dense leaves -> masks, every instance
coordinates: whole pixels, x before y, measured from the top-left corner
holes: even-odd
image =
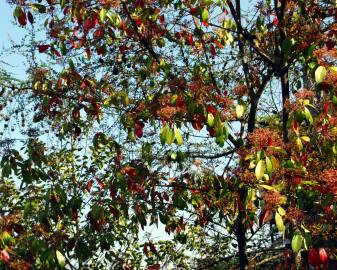
[[[26,28],[37,27],[47,38],[26,44],[34,57],[29,66],[27,79],[21,83],[5,76],[1,80],[2,87],[1,104],[3,125],[0,193],[8,199],[1,201],[0,231],[0,265],[12,269],[52,269],[65,267],[71,269],[208,269],[285,267],[333,267],[336,237],[337,124],[336,5],[325,1],[255,1],[249,8],[239,1],[107,1],[66,1],[41,0],[37,1],[11,1],[18,26]],[[22,136],[16,144],[8,139],[9,130]],[[161,239],[153,237],[147,232],[154,227],[161,233]],[[22,125],[17,127],[11,117],[20,113]],[[290,248],[282,242],[291,242]]]

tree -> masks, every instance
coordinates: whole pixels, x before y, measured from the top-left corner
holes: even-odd
[[[19,199],[17,204],[9,204],[2,216],[1,229],[2,265],[14,269],[50,269],[61,267],[72,269],[93,268],[135,269],[193,268],[230,267],[242,269],[265,269],[266,265],[283,265],[284,269],[329,266],[327,256],[334,256],[336,240],[336,109],[337,103],[336,80],[336,6],[328,1],[256,1],[247,12],[240,1],[117,0],[75,1],[40,0],[35,2],[12,1],[16,21],[21,27],[38,29],[47,35],[45,40],[33,40],[30,46],[48,59],[31,61],[27,80],[22,83],[3,81],[3,109],[7,114],[23,112],[22,121],[30,123],[23,131],[22,148],[15,144],[7,148],[1,161],[1,187],[11,184],[11,193]],[[140,239],[140,232],[148,226],[163,224],[173,240]],[[292,248],[277,245],[277,238],[288,239]],[[197,260],[191,260],[189,253],[196,254]],[[12,122],[4,113],[4,121]]]

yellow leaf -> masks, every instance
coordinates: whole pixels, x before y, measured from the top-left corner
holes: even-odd
[[[276,212],[275,215],[275,220],[277,227],[279,231],[279,232],[284,233],[285,229],[284,223],[282,217],[279,213]]]
[[[325,67],[321,66],[320,66],[316,69],[315,74],[315,79],[316,83],[320,83],[323,82],[326,76],[326,74],[327,72]]]
[[[263,160],[260,160],[257,165],[255,169],[255,173],[257,180],[261,180],[264,174],[265,170],[265,165]]]
[[[268,174],[269,174],[273,171],[273,167],[272,162],[270,158],[266,156],[266,169]]]
[[[249,165],[249,169],[252,169],[256,167],[255,163],[252,161],[251,161]]]
[[[207,118],[207,122],[208,126],[212,128],[213,126],[214,128],[215,121],[214,123],[214,118],[213,114],[209,113],[208,112]]]
[[[178,145],[182,145],[183,143],[183,138],[181,134],[179,129],[175,126],[174,127],[174,135]]]
[[[309,142],[310,142],[310,138],[307,136],[301,136],[302,141]]]
[[[277,212],[278,210],[278,212],[281,216],[285,216],[286,212],[285,211],[282,207],[278,207]]]
[[[243,115],[245,111],[245,107],[244,106],[239,104],[239,105],[236,106],[236,114],[238,119],[242,118]]]
[[[276,191],[277,190],[273,187],[268,185],[260,185],[260,187],[261,187],[268,190],[272,191]]]
[[[297,138],[296,141],[297,146],[300,151],[303,149],[303,145],[301,139],[299,138]]]
[[[329,70],[332,72],[337,72],[337,67],[336,66],[332,66],[328,68],[330,69]]]
[[[279,167],[279,163],[277,159],[273,156],[269,157],[271,158],[271,160],[274,170],[277,170]]]

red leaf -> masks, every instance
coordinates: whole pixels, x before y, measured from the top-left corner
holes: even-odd
[[[295,133],[298,134],[299,130],[298,128],[298,124],[297,121],[294,120],[292,123],[292,128]]]
[[[259,226],[261,226],[271,218],[271,210],[269,209],[265,209],[261,214],[259,218]]]
[[[73,216],[73,220],[76,221],[77,221],[78,217],[78,211],[75,207],[72,212]]]
[[[181,95],[179,95],[176,102],[176,106],[180,108],[183,106],[184,102]]]
[[[144,254],[147,256],[148,256],[148,252],[147,245],[145,242],[143,249]]]
[[[207,112],[213,114],[211,115],[216,116],[217,111],[216,110],[213,106],[209,105],[207,105]]]
[[[117,193],[115,189],[111,188],[110,189],[110,195],[113,200],[115,198]]]
[[[50,47],[50,45],[38,45],[37,48],[38,46],[39,53],[43,53],[49,49]]]
[[[66,15],[69,13],[69,7],[65,7],[63,11],[63,14]]]
[[[3,249],[3,250],[0,251],[0,260],[4,262],[8,262],[10,258],[10,256],[7,251]]]
[[[100,179],[96,178],[97,181],[99,186],[100,186],[101,189],[104,189],[105,188],[104,184]]]
[[[84,79],[81,84],[81,86],[80,86],[83,91],[85,88],[90,86],[90,82],[86,79]]]
[[[72,114],[75,121],[77,121],[78,120],[80,116],[80,112],[79,109],[74,109]]]
[[[61,57],[60,51],[59,53],[56,49],[52,48],[52,51],[55,56],[60,57]]]
[[[320,248],[319,251],[319,259],[322,264],[324,264],[324,265],[328,263],[329,258],[327,253],[325,249],[324,248]]]
[[[134,133],[137,138],[141,138],[143,135],[143,131],[144,123],[141,122],[141,121],[137,121],[136,120]]]
[[[193,7],[191,8],[190,9],[190,13],[191,15],[195,15],[197,12],[197,8]]]
[[[164,200],[169,201],[169,197],[167,193],[165,191],[162,196],[163,196]]]
[[[142,20],[140,18],[136,18],[135,21],[135,22],[138,28],[139,27],[140,27],[142,23]]]
[[[193,44],[193,38],[192,34],[188,34],[190,35],[187,37],[187,42],[190,43],[188,44],[192,46]]]
[[[89,180],[87,184],[86,190],[90,193],[91,188],[93,184],[93,180]]]
[[[330,103],[329,101],[326,101],[324,105],[324,112],[327,113],[328,113],[329,109]]]
[[[163,24],[164,24],[165,20],[165,16],[163,15],[162,14],[159,18],[160,23]]]
[[[147,267],[147,270],[159,270],[161,265],[159,264],[153,264],[155,265],[151,265]]]
[[[268,139],[268,146],[272,146],[273,142],[272,138],[270,136]]]
[[[278,18],[275,17],[273,21],[273,25],[276,26],[279,24]]]
[[[121,172],[124,174],[128,174],[130,177],[134,177],[138,174],[137,173],[136,169],[130,166],[127,166],[123,168]]]
[[[225,47],[219,42],[220,41],[215,40],[213,42],[217,47],[221,49]]]
[[[318,255],[317,251],[313,248],[312,247],[309,251],[308,257],[308,261],[310,265],[315,266],[319,266],[320,264]]]
[[[332,50],[334,47],[334,42],[333,44],[332,40],[328,40],[326,43],[326,46],[328,50]]]
[[[91,55],[91,52],[89,47],[88,46],[85,50],[85,54],[87,59],[90,59]]]
[[[93,36],[95,39],[99,39],[103,38],[104,34],[104,32],[100,29],[98,29],[94,31]]]
[[[18,21],[21,26],[25,26],[27,23],[27,19],[26,14],[27,13],[24,12],[20,13],[20,14],[18,18]]]
[[[151,252],[155,253],[156,255],[157,251],[156,248],[154,244],[150,243],[150,248]]]
[[[210,52],[213,58],[215,57],[216,53],[216,52],[215,48],[213,44],[211,44],[210,47]]]
[[[203,21],[201,22],[203,26],[208,27],[209,25],[209,23],[205,21]]]
[[[204,118],[203,116],[197,114],[196,116],[195,114],[195,116],[192,123],[193,128],[199,131],[200,130],[203,128],[204,124],[205,123],[203,123],[205,119]]]

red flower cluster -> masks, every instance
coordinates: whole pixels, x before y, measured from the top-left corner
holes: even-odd
[[[259,150],[269,146],[282,147],[284,147],[284,144],[279,134],[278,133],[267,128],[261,129],[263,128],[261,128],[257,129],[248,135],[248,139],[251,145]]]

